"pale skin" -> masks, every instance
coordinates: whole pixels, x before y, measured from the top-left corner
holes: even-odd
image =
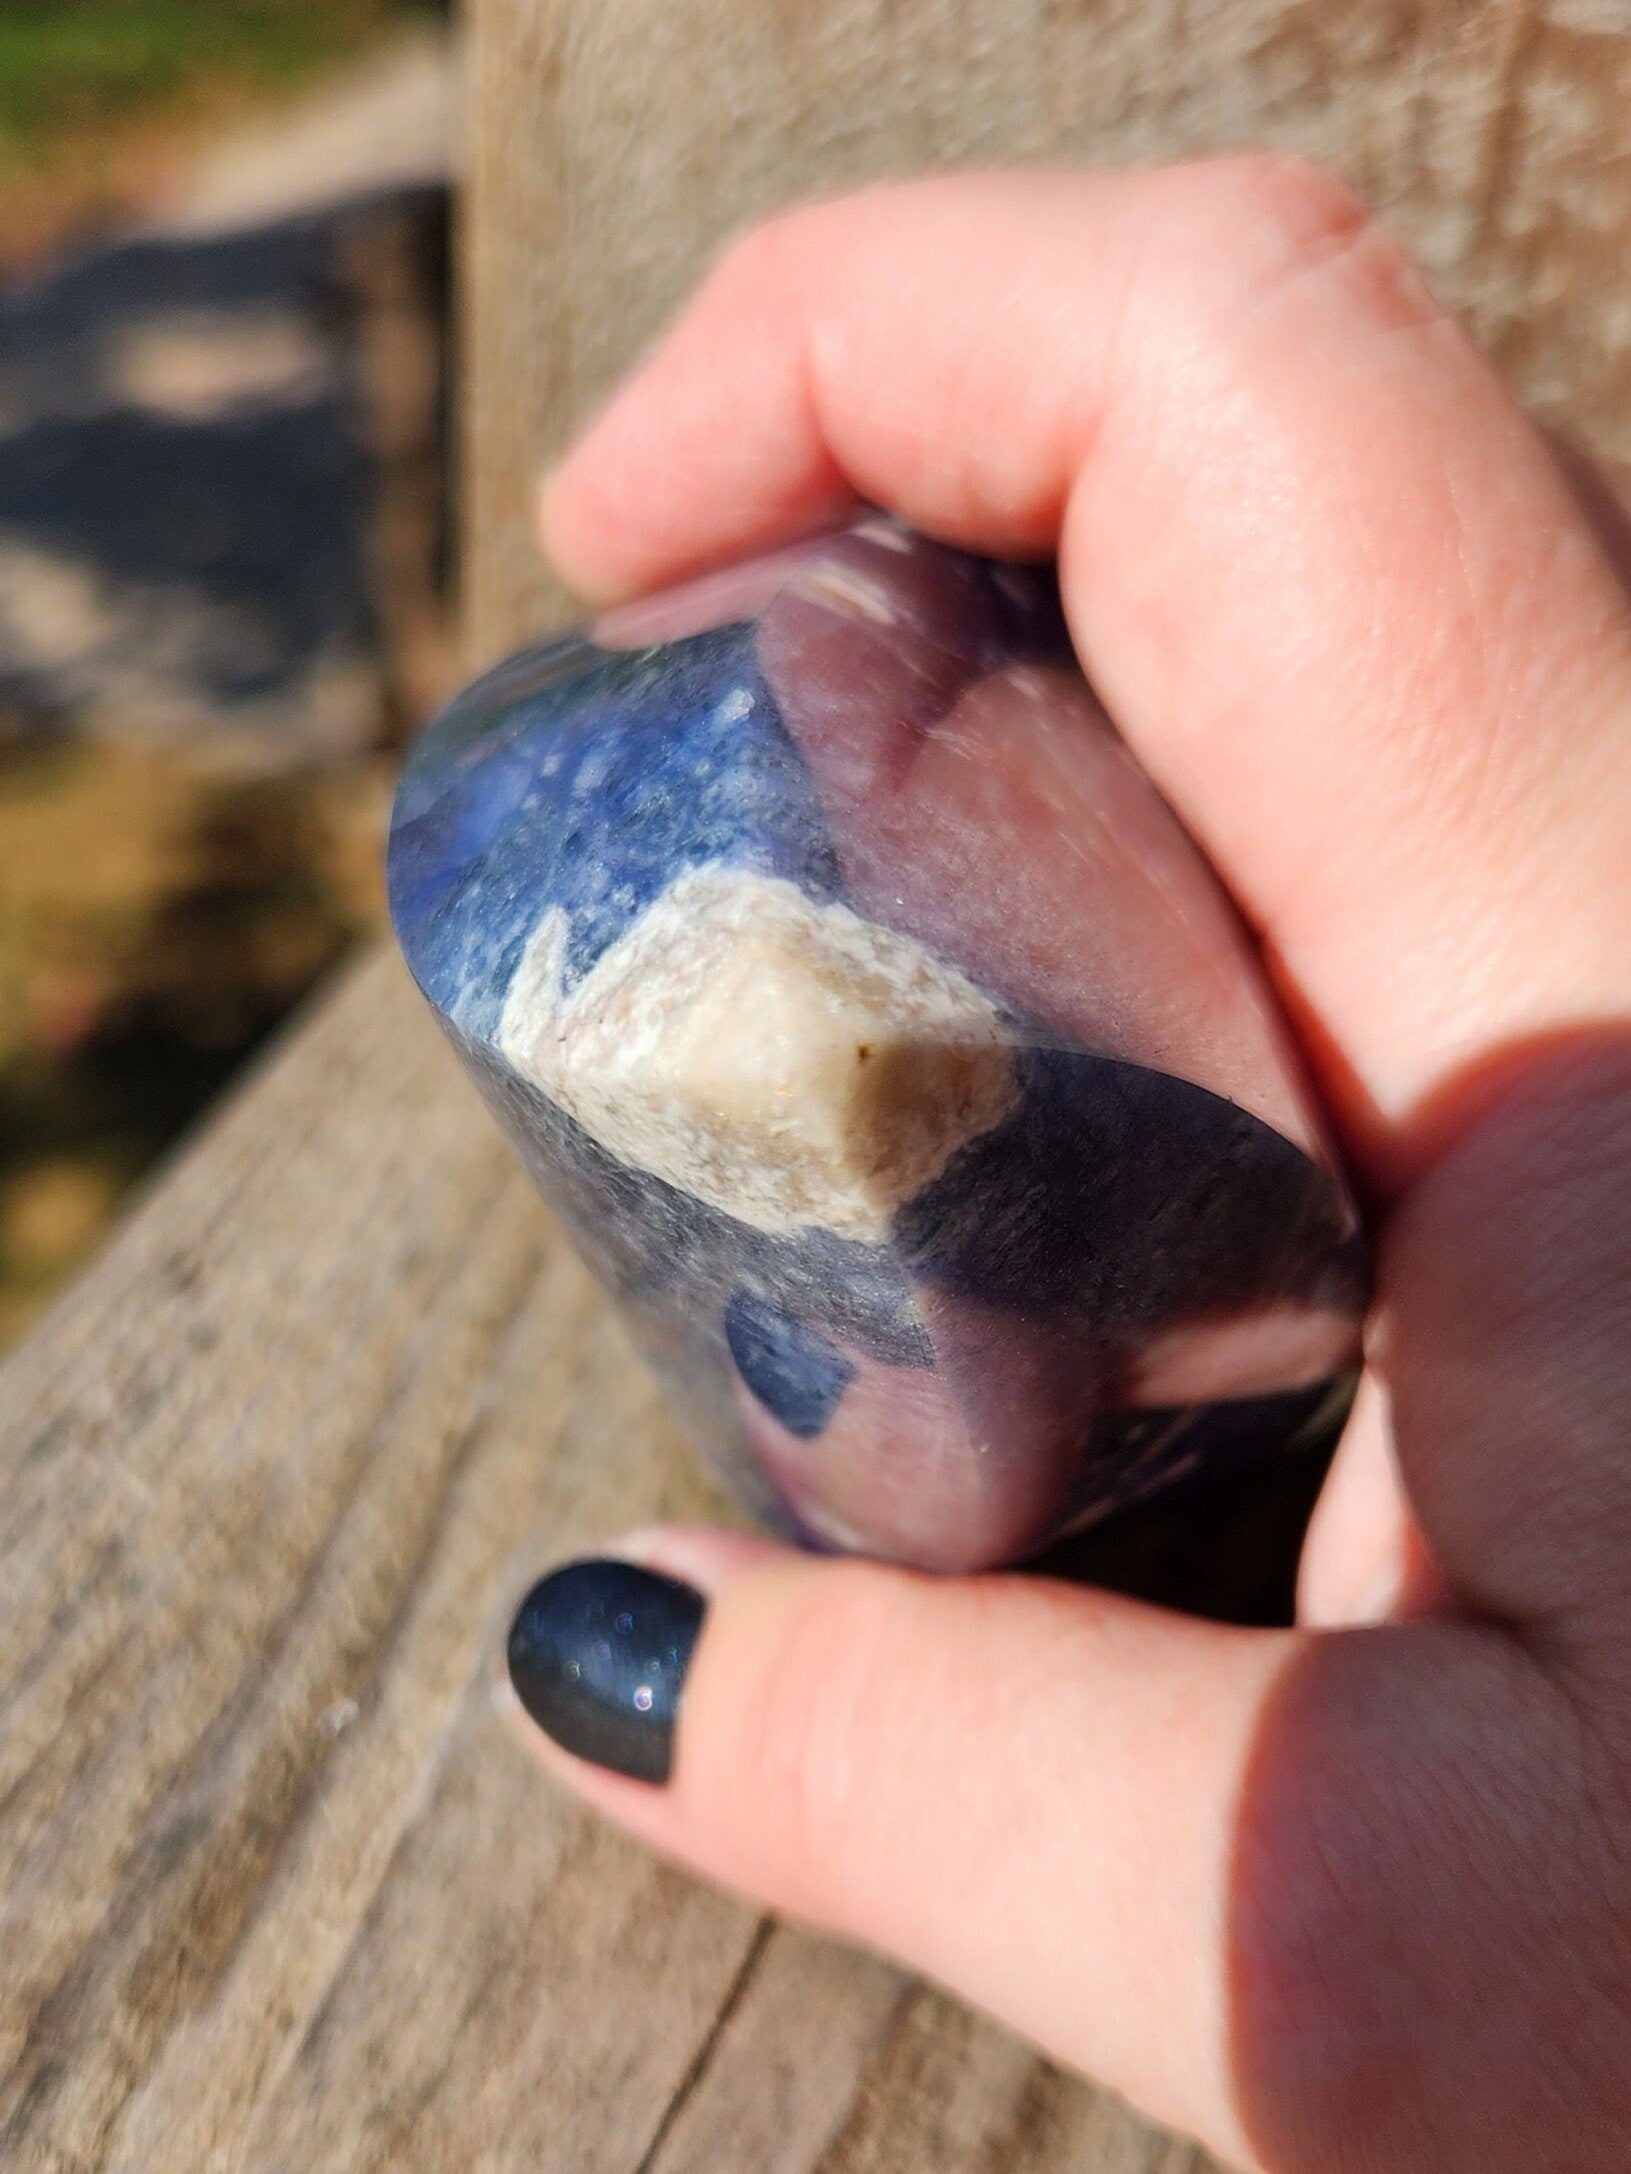
[[[1000,553],[1057,556],[1075,643],[1124,734],[1211,856],[1258,936],[1379,1236],[1367,1384],[1307,1544],[1297,1631],[1238,1631],[1036,1579],[935,1580],[692,1529],[641,1534],[615,1548],[701,1584],[711,1605],[685,1689],[672,1784],[657,1790],[583,1765],[536,1738],[549,1767],[613,1819],[703,1875],[916,1966],[1234,2163],[1278,2174],[1598,2174],[1631,2163],[1631,610],[1602,520],[1365,207],[1312,167],[1255,156],[1149,173],[970,176],[898,186],[785,215],[739,244],[545,487],[545,544],[575,589],[623,599],[875,501],[940,537]]]

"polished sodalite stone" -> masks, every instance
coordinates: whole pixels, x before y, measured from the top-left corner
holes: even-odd
[[[1328,1429],[1351,1385],[1366,1281],[1361,1239],[1248,940],[1203,859],[1120,742],[1073,662],[1051,576],[949,550],[879,517],[613,614],[490,672],[425,733],[403,777],[388,853],[392,914],[411,968],[467,1064],[708,1452],[765,1516],[805,1540],[952,1570],[1020,1559],[1066,1532]]]

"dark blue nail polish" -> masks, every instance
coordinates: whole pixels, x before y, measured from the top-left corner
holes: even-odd
[[[510,1678],[527,1713],[553,1740],[575,1755],[642,1781],[661,1784],[669,1779],[679,1694],[706,1608],[704,1596],[689,1584],[621,1560],[597,1559],[569,1563],[546,1577],[527,1595],[510,1630],[507,1653]]]

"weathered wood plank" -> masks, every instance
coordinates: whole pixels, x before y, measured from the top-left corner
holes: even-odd
[[[1203,2174],[1211,2160],[1131,2119],[1120,2106],[1035,2059],[1015,2039],[898,1972],[779,1927],[721,2030],[705,2073],[677,2104],[648,2174],[713,2174],[736,2168],[766,2174],[978,2174]]]
[[[771,7],[740,0],[475,0],[474,134],[471,145],[468,283],[474,399],[467,408],[471,652],[482,660],[561,609],[530,542],[533,481],[540,463],[669,314],[726,235],[787,200],[925,167],[1055,159],[1135,163],[1259,142],[1320,157],[1367,190],[1536,407],[1612,459],[1631,462],[1631,316],[1623,304],[1626,237],[1631,231],[1631,11],[1626,0],[908,0],[813,0]]]
[[[642,1371],[442,1049],[394,960],[366,966],[212,1128],[0,1380],[0,2166],[22,2169],[570,2170],[570,2174],[677,2174],[694,2167],[982,2169],[998,2141],[1051,2123],[1068,2164],[1122,2171],[1186,2166],[988,2026],[877,1964],[778,1929],[652,1862],[547,1789],[501,1723],[491,1691],[507,1606],[536,1565],[637,1520],[714,1508]]]
[[[489,1694],[506,1607],[536,1565],[630,1523],[708,1502],[649,1386],[390,964],[359,972],[167,1178],[98,1268],[0,1378],[0,2169],[568,2171],[572,2174],[1194,2174],[1203,2164],[934,1992],[702,1891],[581,1818],[515,1749]],[[828,0],[766,8],[751,0],[478,0],[468,376],[472,649],[484,658],[559,609],[527,538],[533,467],[677,299],[722,234],[787,195],[929,163],[1057,155],[1146,158],[1256,138],[1317,151],[1373,190],[1532,398],[1610,455],[1631,456],[1631,321],[1621,295],[1631,182],[1620,134],[1631,72],[1625,0]]]
[[[533,1564],[634,1517],[695,1502],[647,1382],[434,1038],[394,963],[378,963],[347,988],[295,1051],[222,1120],[6,1375],[0,1475],[0,2077],[0,2164],[23,2167],[635,2165],[741,1964],[755,1921],[596,1832],[541,1787],[490,1709],[491,1648],[506,1601]],[[629,1984],[642,1987],[639,2027],[629,2028]]]

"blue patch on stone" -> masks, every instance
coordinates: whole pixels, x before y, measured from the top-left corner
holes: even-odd
[[[796,1438],[809,1440],[823,1432],[856,1370],[836,1346],[806,1323],[744,1292],[734,1293],[725,1311],[724,1329],[728,1347],[745,1384],[762,1405]]]
[[[404,781],[390,864],[392,915],[414,975],[439,1009],[475,1038],[492,1040],[519,957],[544,913],[558,907],[567,920],[565,979],[569,990],[683,872],[704,865],[736,866],[790,881],[821,903],[839,895],[837,863],[815,792],[756,663],[753,626],[738,623],[653,650],[605,652],[583,642],[536,651],[481,683],[424,736]]]
[[[1328,1177],[1295,1144],[1239,1106],[1185,1079],[1088,1051],[1033,1048],[1024,1055],[1022,1100],[1003,1124],[967,1145],[936,1180],[897,1212],[892,1233],[911,1275],[996,1305],[1077,1318],[1111,1340],[1134,1338],[1181,1317],[1293,1300],[1310,1305],[1359,1306],[1364,1286],[1364,1254],[1349,1208]]]
[[[458,886],[497,840],[533,786],[537,756],[532,735],[516,728],[518,719],[552,687],[571,678],[602,653],[580,637],[570,636],[500,664],[468,688],[438,719],[427,739],[435,739],[437,760],[411,759],[397,793],[387,874],[392,911],[399,930],[413,930],[421,955],[432,956],[438,918],[456,909]]]

